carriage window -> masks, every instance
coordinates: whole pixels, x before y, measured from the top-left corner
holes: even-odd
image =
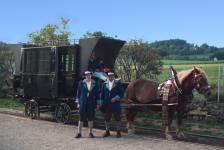
[[[74,50],[71,50],[71,71],[74,71]]]
[[[30,69],[33,73],[35,70],[35,51],[32,51],[31,54],[31,69]]]
[[[69,71],[69,55],[66,55],[66,66],[65,71]]]
[[[52,64],[51,68],[52,68],[51,72],[55,72],[55,55],[56,54],[52,53],[52,62],[51,66]]]
[[[26,65],[26,71],[29,72],[34,72],[35,70],[35,51],[27,51],[27,56],[26,60],[27,58]]]
[[[75,53],[73,49],[67,51],[67,55],[65,55],[66,62],[65,63],[66,66],[65,71],[74,71],[75,65],[75,55],[74,57]]]
[[[49,50],[39,50],[39,72],[48,73],[49,71],[49,57],[50,55]]]
[[[31,51],[27,51],[27,60],[26,71],[30,71],[31,61]]]
[[[44,68],[44,72],[48,73],[49,71],[49,61],[50,55],[49,51],[46,50],[45,53],[45,58],[44,63],[45,61]]]
[[[39,72],[43,72],[44,68],[44,52],[45,51],[41,50],[39,52]]]

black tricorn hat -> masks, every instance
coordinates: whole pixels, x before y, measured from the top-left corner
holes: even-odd
[[[108,72],[107,73],[108,77],[110,75],[115,75],[114,71],[112,70]]]

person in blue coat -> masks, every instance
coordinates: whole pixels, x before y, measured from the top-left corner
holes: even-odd
[[[104,137],[108,137],[110,134],[109,130],[110,126],[110,120],[113,113],[114,115],[114,117],[117,122],[117,138],[121,137],[120,131],[121,121],[121,116],[120,118],[121,110],[121,99],[124,95],[124,90],[121,82],[117,80],[115,80],[115,75],[113,71],[109,71],[108,74],[108,76],[109,80],[104,82],[102,85],[101,89],[101,93],[100,100],[104,101],[102,107],[100,107],[101,112],[104,113],[104,117],[106,128],[106,133],[102,136]]]
[[[85,120],[85,115],[87,114],[88,119],[89,131],[89,137],[92,138],[94,137],[92,133],[93,124],[93,120],[95,113],[94,103],[94,99],[92,98],[96,97],[97,101],[97,110],[102,105],[102,101],[99,98],[99,92],[98,83],[90,78],[92,77],[92,71],[86,71],[85,74],[84,73],[86,79],[80,81],[79,84],[76,97],[77,108],[79,108],[78,114],[79,112],[79,118],[78,133],[76,136],[76,138],[78,138],[82,137],[81,134],[82,129],[84,120]]]

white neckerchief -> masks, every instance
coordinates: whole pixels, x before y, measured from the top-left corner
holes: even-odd
[[[90,92],[91,82],[92,81],[89,82],[85,81],[87,82],[87,87]],[[87,95],[88,98],[89,94],[89,92]]]
[[[113,83],[114,83],[114,79],[111,83],[109,80],[109,91],[111,91]]]

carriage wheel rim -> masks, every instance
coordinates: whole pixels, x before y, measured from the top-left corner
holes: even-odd
[[[69,112],[67,107],[63,105],[60,105],[57,111],[56,112],[56,119],[59,123],[63,122],[61,123],[67,123],[69,119]]]
[[[29,119],[30,117],[32,119],[36,117],[36,107],[34,102],[28,102],[27,106],[25,110]]]

